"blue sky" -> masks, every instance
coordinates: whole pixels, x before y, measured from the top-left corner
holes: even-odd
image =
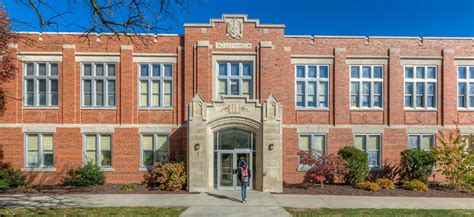
[[[349,35],[372,36],[437,36],[474,37],[474,0],[201,0],[202,4],[190,3],[189,13],[182,13],[178,11],[178,21],[165,21],[162,26],[170,27],[174,29],[160,33],[183,33],[182,23],[207,23],[210,18],[219,18],[224,13],[231,13],[248,14],[250,18],[260,19],[262,23],[282,24],[286,25],[285,35]],[[11,18],[37,22],[32,10],[17,4],[15,0],[4,1]],[[62,18],[70,22],[83,24],[89,21],[82,16],[84,9],[78,8],[76,13]],[[15,24],[13,29],[27,31],[40,31],[36,26],[28,26]],[[82,31],[76,26],[60,26],[58,31]],[[48,0],[56,3],[55,8],[59,11],[66,9],[61,0]],[[56,29],[46,29],[42,31],[56,31]]]

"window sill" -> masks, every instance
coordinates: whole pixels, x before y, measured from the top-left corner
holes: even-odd
[[[55,172],[56,170],[56,168],[50,168],[44,167],[46,168],[22,168],[21,171],[26,172]]]
[[[371,167],[373,168],[369,168],[369,172],[381,172],[385,170],[381,167]]]
[[[350,108],[350,111],[384,111],[384,109],[382,108]]]
[[[458,108],[458,111],[465,112],[474,112],[474,108]]]
[[[145,107],[139,107],[138,110],[142,111],[155,110],[160,111],[158,110],[163,110],[167,111],[174,110],[174,107],[165,107],[161,108]]]
[[[115,110],[118,108],[114,107],[82,107],[79,109],[83,110],[81,109],[86,110]]]
[[[153,168],[151,167],[139,167],[138,170],[140,172],[148,172]]]
[[[101,171],[106,172],[112,172],[115,170],[111,167],[104,167],[106,168],[102,167],[101,170]]]
[[[60,108],[57,106],[50,107],[46,106],[36,106],[38,107],[33,106],[29,106],[25,107],[24,105],[23,110],[57,110]]]
[[[404,108],[405,113],[407,111],[420,112],[424,112],[428,111],[433,112],[439,111],[435,108]]]
[[[295,111],[328,111],[331,109],[327,108],[295,108]]]

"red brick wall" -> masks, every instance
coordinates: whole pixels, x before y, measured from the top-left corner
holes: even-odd
[[[18,42],[18,52],[62,52],[62,61],[59,66],[60,96],[58,109],[23,109],[22,94],[22,74],[18,73],[16,78],[2,86],[8,94],[6,109],[0,117],[0,143],[4,151],[4,160],[13,163],[16,168],[23,168],[23,134],[21,128],[11,128],[5,124],[69,124],[57,128],[55,136],[55,151],[56,173],[29,173],[35,182],[58,182],[66,167],[82,165],[82,135],[80,131],[81,124],[112,124],[116,126],[113,138],[113,172],[107,172],[108,181],[115,183],[140,181],[143,172],[138,172],[139,158],[139,138],[138,125],[154,125],[185,126],[187,119],[187,105],[197,92],[208,102],[212,97],[212,55],[216,52],[237,52],[256,55],[255,97],[262,102],[271,94],[275,95],[283,106],[284,181],[289,182],[301,182],[305,174],[297,171],[297,132],[295,128],[287,128],[288,124],[295,126],[306,124],[330,126],[328,137],[328,153],[335,153],[342,147],[353,143],[353,134],[349,125],[379,125],[385,129],[383,135],[383,163],[397,160],[400,152],[406,148],[406,131],[402,125],[425,125],[442,126],[457,123],[463,125],[474,125],[474,111],[459,112],[456,107],[456,68],[454,64],[455,57],[474,57],[473,43],[471,39],[366,38],[356,37],[284,37],[284,28],[257,27],[256,23],[248,22],[243,25],[244,34],[242,39],[230,39],[226,37],[226,27],[222,21],[207,27],[185,27],[183,36],[158,36],[155,43],[152,36],[146,36],[147,45],[124,37],[119,41],[101,35],[99,42],[94,35],[88,39],[72,34],[23,34],[31,40]],[[80,109],[80,63],[74,60],[77,52],[118,53],[120,58],[117,68],[116,109]],[[177,54],[177,62],[174,66],[173,109],[167,110],[138,109],[138,65],[132,61],[133,53]],[[330,66],[329,110],[299,110],[295,108],[294,77],[294,66],[291,62],[291,55],[328,56],[335,61]],[[351,111],[349,106],[349,66],[345,59],[354,56],[377,56],[388,60],[388,64],[384,65],[384,109],[376,111]],[[438,107],[436,111],[404,111],[404,91],[402,58],[407,56],[442,57],[442,64],[438,69]],[[172,151],[184,153],[186,149],[186,128],[182,127],[172,131],[171,138]],[[254,45],[249,49],[217,49],[214,43],[223,42],[250,42]],[[259,47],[261,41],[272,41],[273,48]],[[195,47],[198,41],[209,41],[210,47]],[[68,48],[62,45],[75,45],[75,48]],[[132,45],[132,50],[121,46]],[[119,128],[126,123],[128,128]],[[394,130],[387,126],[398,126]],[[19,63],[20,72],[23,66]]]

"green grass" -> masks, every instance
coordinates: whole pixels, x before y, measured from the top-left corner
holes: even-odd
[[[180,216],[178,215],[186,209],[181,207],[173,208],[167,208],[145,207],[108,207],[106,208],[56,208],[52,209],[44,208],[18,208],[0,209],[0,216],[98,216],[142,216],[165,216],[169,217],[174,216]]]
[[[300,217],[313,216],[329,216],[333,217],[358,216],[363,217],[372,216],[376,217],[383,216],[385,217],[390,216],[402,217],[429,216],[434,216],[447,217],[451,216],[455,217],[460,216],[474,216],[474,210],[431,210],[409,209],[306,209],[284,208],[294,216]]]

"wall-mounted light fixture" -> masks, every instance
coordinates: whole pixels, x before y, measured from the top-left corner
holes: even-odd
[[[268,149],[269,151],[273,150],[274,146],[274,144],[272,143],[268,145]]]
[[[200,144],[198,143],[197,142],[194,146],[194,150],[197,151],[200,149]]]

